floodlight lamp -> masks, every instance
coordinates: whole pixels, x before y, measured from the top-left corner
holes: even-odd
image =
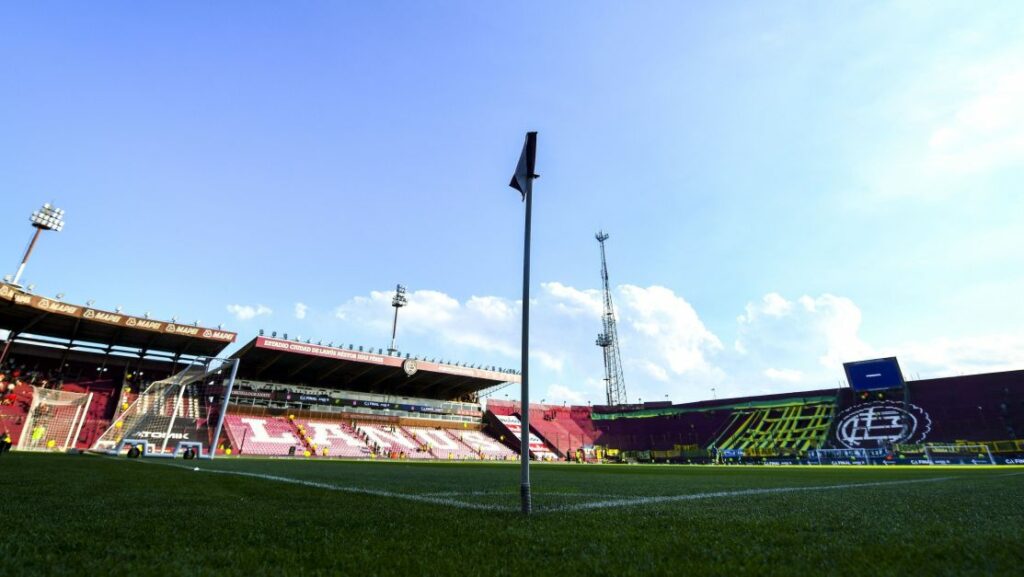
[[[122,308],[119,304],[116,308],[115,306],[115,311],[116,313],[120,313],[122,312]]]
[[[173,323],[177,323],[177,318],[176,316],[172,316],[171,321]]]
[[[93,306],[95,302],[93,299],[90,299],[86,301],[86,306],[91,307]]]
[[[63,299],[65,297],[65,293],[58,293],[55,298],[55,299],[59,301]]]
[[[407,304],[406,291],[406,287],[400,284],[398,284],[396,288],[395,294],[392,301],[392,306],[398,308],[405,306]]]

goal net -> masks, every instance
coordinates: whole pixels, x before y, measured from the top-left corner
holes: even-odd
[[[92,395],[42,388],[33,386],[32,400],[17,448],[24,451],[47,451],[62,452],[74,446],[85,420]]]
[[[123,399],[127,407],[116,415],[112,423],[94,445],[92,450],[115,454],[126,452],[133,446],[143,448],[145,456],[173,457],[183,453],[186,448],[196,449],[199,457],[212,458],[221,429],[237,366],[237,359],[200,359],[172,377],[145,385],[139,394],[127,393]]]
[[[955,444],[951,445],[927,445],[923,451],[929,463],[934,464],[996,464],[988,447],[981,444]]]
[[[816,449],[808,452],[808,460],[810,463],[823,464],[832,464],[837,462],[850,463],[865,463],[867,459],[866,453],[864,449]]]

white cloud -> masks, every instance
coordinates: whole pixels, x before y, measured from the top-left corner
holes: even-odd
[[[655,286],[645,288],[626,285],[618,288],[614,299],[618,305],[620,342],[629,398],[661,396],[687,379],[718,381],[723,372],[712,364],[710,356],[722,348],[720,340],[705,327],[690,304],[668,288]],[[399,348],[423,352],[432,349],[443,354],[516,368],[519,363],[521,302],[494,296],[471,296],[463,302],[439,291],[421,290],[408,293],[408,305],[400,311],[398,325]],[[593,341],[601,328],[602,300],[600,290],[579,289],[555,282],[543,283],[531,306],[531,365],[534,377],[542,381],[553,377],[564,383],[570,378],[595,401],[602,402],[604,389],[602,353]],[[391,292],[373,291],[367,296],[356,297],[336,308],[335,317],[350,327],[383,335],[391,334]],[[655,384],[657,390],[647,391],[645,382]]]
[[[418,290],[407,293],[408,304],[399,310],[398,325],[399,348],[403,348],[402,342],[429,340],[441,352],[461,348],[467,356],[480,351],[499,355],[505,359],[494,359],[487,362],[512,364],[507,361],[519,358],[518,332],[519,322],[519,302],[491,296],[472,296],[464,303],[442,292],[431,290]],[[393,311],[391,306],[392,292],[372,291],[368,297],[354,297],[335,310],[335,317],[356,327],[367,328],[378,334],[390,334]]]
[[[273,313],[271,309],[261,304],[254,306],[249,305],[229,304],[225,309],[234,316],[237,320],[242,321],[250,320],[258,316],[268,316]]]
[[[792,308],[792,304],[777,293],[767,293],[763,298],[763,303],[762,312],[767,315],[771,316],[780,317],[789,313]]]
[[[736,348],[754,357],[753,361],[769,365],[781,362],[791,366],[803,366],[811,359],[817,359],[821,368],[829,369],[830,376],[845,362],[867,358],[873,354],[873,349],[860,339],[861,311],[851,299],[826,293],[815,298],[805,295],[793,303],[774,293],[770,293],[759,303],[747,303],[744,314],[738,318],[738,336]],[[811,372],[821,374],[821,369]]]
[[[862,312],[851,299],[828,294],[816,297],[802,296],[782,316],[768,312],[777,310],[777,303],[769,304],[767,300],[747,305],[745,313],[739,317],[737,348],[747,352],[736,367],[738,386],[747,389],[744,393],[776,392],[833,386],[837,380],[843,380],[842,363],[886,356],[897,356],[908,378],[928,378],[1019,369],[1024,363],[1024,335],[1001,334],[951,338],[937,338],[878,345],[868,344],[861,337]],[[758,389],[757,376],[770,381],[765,389]],[[780,364],[789,368],[777,368]]]
[[[707,356],[723,348],[719,339],[707,329],[690,304],[671,290],[660,286],[644,288],[628,285],[618,288],[622,298],[622,316],[624,323],[642,339],[628,339],[635,345],[628,355],[647,356],[646,351],[652,350],[655,354],[647,360],[676,375],[692,373],[708,373],[714,371]]]
[[[642,372],[659,382],[668,382],[670,378],[667,370],[662,366],[649,360],[642,360],[633,364],[639,367]]]
[[[931,171],[963,173],[976,173],[1004,166],[1024,164],[1024,61],[1012,63],[1000,63],[996,66],[987,66],[971,72],[970,76],[974,76],[969,83],[972,94],[955,106],[955,110],[933,129],[928,140],[926,168]]]
[[[772,292],[748,303],[737,321],[735,343],[726,351],[718,337],[708,329],[690,304],[667,287],[622,285],[613,296],[619,307],[619,334],[628,398],[662,399],[667,393],[676,402],[710,399],[712,387],[719,398],[831,387],[843,378],[842,362],[892,355],[898,356],[909,378],[1004,370],[1024,366],[1024,336],[1002,335],[920,341],[884,346],[869,344],[861,337],[862,311],[851,299],[828,293],[791,299]],[[532,304],[531,379],[535,391],[547,391],[543,396],[554,402],[604,402],[605,387],[602,353],[593,340],[601,328],[599,291],[573,288],[559,283],[545,283]],[[400,348],[423,354],[437,354],[447,359],[519,368],[521,302],[492,296],[472,296],[462,301],[438,291],[425,290],[408,293],[409,305],[400,311],[398,335]],[[391,292],[376,291],[350,300],[337,308],[336,315],[346,325],[345,335],[368,329],[385,343],[391,332]]]
[[[933,51],[921,62],[874,107],[885,120],[884,133],[874,135],[878,143],[855,171],[865,175],[867,188],[878,198],[918,197],[933,198],[959,193],[978,194],[986,189],[979,184],[1004,168],[1019,168],[1024,162],[1024,45],[1019,34],[1007,36],[1011,41],[979,50],[976,37],[988,37],[983,31],[949,38],[942,50]],[[871,206],[862,195],[856,195],[855,206]],[[1006,19],[1007,25],[1013,29],[1012,19]],[[1002,34],[991,34],[993,41]]]
[[[998,334],[955,338],[938,338],[917,342],[907,342],[886,350],[884,354],[897,356],[907,378],[930,378],[947,376],[1017,370],[1024,366],[1024,336],[1016,334]]]
[[[296,319],[301,320],[305,319],[308,310],[308,306],[303,303],[299,302],[294,304],[294,314]]]
[[[473,296],[466,302],[466,308],[493,322],[507,322],[511,320],[518,319],[519,310],[516,304],[502,298],[490,296],[484,297]]]
[[[768,368],[763,371],[763,375],[770,380],[791,383],[797,383],[801,381],[803,376],[802,372],[798,370],[788,369],[782,369]]]
[[[585,396],[580,392],[560,384],[550,384],[547,389],[546,395],[543,397],[547,403],[554,404],[559,404],[564,401],[570,404],[583,404],[586,400]]]
[[[582,315],[599,318],[603,315],[603,300],[601,291],[595,289],[581,290],[555,282],[541,283],[542,290],[554,300],[556,309],[560,312],[572,316]]]
[[[556,372],[561,372],[564,367],[564,359],[542,350],[531,349],[530,355],[531,359],[535,359],[539,361],[541,365],[550,370]]]

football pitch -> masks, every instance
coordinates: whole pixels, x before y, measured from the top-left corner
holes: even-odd
[[[788,575],[1018,575],[1024,573],[1024,467],[751,467],[580,465],[533,465],[534,514],[528,518],[518,513],[518,466],[512,463],[376,462],[235,459],[193,462],[13,453],[0,458],[0,575],[76,574],[215,575]]]

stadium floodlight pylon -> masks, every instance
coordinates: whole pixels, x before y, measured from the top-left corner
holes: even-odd
[[[606,389],[606,401],[608,405],[618,405],[627,403],[627,399],[617,332],[616,321],[610,286],[606,260],[605,243],[610,236],[603,231],[599,231],[595,236],[600,245],[601,257],[601,272],[603,288],[603,314],[602,318],[603,330],[597,337],[596,344],[602,348],[604,360]]]
[[[92,393],[76,393],[33,386],[32,401],[25,421],[17,448],[21,451],[41,451],[62,452],[74,447],[86,418],[87,411],[92,398]]]
[[[60,232],[64,226],[64,210],[57,208],[49,203],[45,203],[39,210],[34,212],[31,216],[30,221],[35,231],[12,282],[13,285],[19,286],[20,280],[29,259],[42,231],[46,230]]]
[[[178,455],[186,448],[198,448],[198,457],[213,459],[218,446],[239,363],[238,359],[201,358],[191,362],[185,369],[170,377],[147,385],[116,418],[94,445],[92,450],[116,455],[133,445],[144,445],[146,456],[173,457]]]
[[[389,354],[394,354],[398,352],[396,347],[397,325],[398,315],[399,309],[407,305],[408,301],[406,295],[406,287],[401,284],[397,284],[395,294],[392,300],[392,306],[395,309],[394,314],[392,332],[391,345],[388,350]]]

